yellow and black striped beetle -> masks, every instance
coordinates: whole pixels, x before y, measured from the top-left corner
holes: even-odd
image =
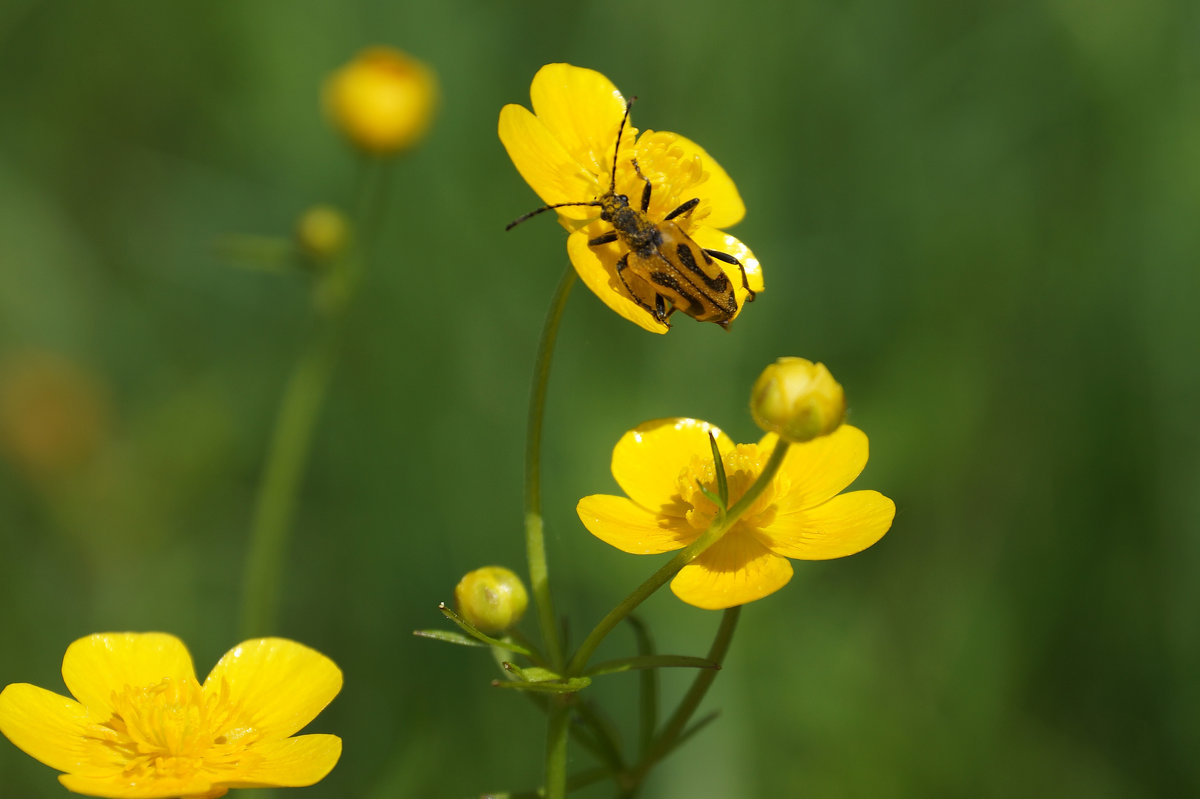
[[[744,265],[733,255],[699,246],[675,220],[690,214],[700,202],[699,198],[690,199],[673,210],[657,223],[647,214],[652,194],[652,184],[642,173],[636,159],[631,162],[637,174],[645,184],[638,209],[631,206],[627,195],[616,193],[617,158],[621,138],[635,97],[627,102],[617,135],[609,189],[593,201],[559,203],[540,207],[507,224],[506,231],[532,217],[552,209],[575,206],[593,206],[601,208],[600,219],[611,224],[613,229],[589,240],[587,245],[594,247],[619,242],[627,249],[616,262],[617,276],[629,297],[658,321],[669,325],[669,317],[677,309],[699,321],[711,321],[726,329],[739,308],[733,288],[725,271],[713,259],[739,267],[748,302],[755,299],[755,293],[750,289]]]

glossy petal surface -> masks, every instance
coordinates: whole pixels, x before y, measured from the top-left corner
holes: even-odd
[[[624,435],[613,450],[612,473],[619,485],[634,502],[657,514],[675,507],[679,493],[678,482],[681,471],[689,465],[694,456],[704,462],[712,462],[709,432],[717,437],[718,449],[723,453],[733,447],[733,442],[716,427],[706,422],[688,418],[670,418],[646,422]]]
[[[681,570],[671,583],[671,589],[681,600],[704,609],[722,609],[747,603],[767,596],[785,585],[792,578],[793,568],[787,559],[769,551],[752,536],[741,533],[735,528],[702,553],[697,559]]]
[[[311,785],[326,777],[339,760],[342,749],[342,740],[336,736],[324,734],[308,734],[275,741],[265,742],[256,748],[256,753],[261,755],[261,761],[241,774],[241,781],[235,787],[273,786],[298,787]]]
[[[33,685],[21,683],[8,685],[0,694],[0,732],[28,755],[53,768],[64,771],[80,768],[89,759],[83,736],[93,723],[86,708],[74,700]]]
[[[195,672],[191,656],[184,644],[175,636],[163,633],[97,633],[71,643],[64,657],[62,671],[65,684],[72,694],[98,718],[112,711],[111,694],[124,686],[145,686],[154,684],[166,678],[195,680]]]
[[[643,508],[627,498],[608,495],[593,495],[581,499],[577,506],[577,512],[585,527],[596,537],[621,550],[633,554],[656,554],[680,549],[693,541],[699,534],[681,518],[662,517]]]
[[[510,104],[501,109],[499,125],[499,137],[519,173],[547,205],[565,202],[589,201],[595,185],[596,177],[581,166],[537,117],[524,107]],[[586,207],[560,209],[559,214],[582,220],[596,215],[598,209]]]
[[[776,516],[773,523],[760,529],[758,538],[772,551],[790,558],[810,560],[832,559],[854,554],[876,543],[890,528],[895,512],[895,505],[890,499],[875,491],[864,490],[840,494],[821,504],[805,510]]]
[[[230,704],[254,709],[249,721],[268,738],[282,738],[293,734],[309,723],[340,691],[343,679],[341,671],[330,659],[310,648],[286,639],[266,638],[243,643],[226,653],[205,680],[205,692],[216,690],[224,683],[228,686]]]
[[[530,90],[533,112],[578,164],[594,174],[608,176],[618,127],[625,113],[625,100],[610,80],[599,72],[562,63],[543,66],[535,75]]]
[[[868,459],[868,439],[862,431],[850,425],[842,425],[833,433],[802,444],[795,444],[791,446],[780,470],[780,479],[786,480],[788,488],[777,501],[777,515],[788,515],[824,502],[850,485],[864,469]],[[760,447],[773,447],[776,440],[775,434],[769,434],[760,441]]]

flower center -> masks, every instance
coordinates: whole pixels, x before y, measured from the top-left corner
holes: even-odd
[[[699,532],[707,529],[718,513],[718,506],[705,492],[719,497],[716,469],[712,459],[694,455],[687,466],[680,472],[677,483],[681,500],[690,507],[684,514],[690,525]],[[758,477],[769,458],[769,452],[761,452],[756,444],[738,444],[732,451],[724,453],[722,457],[726,478],[729,508],[736,504]],[[767,487],[739,519],[738,525],[762,526],[770,523],[774,516],[773,485]]]
[[[94,738],[105,750],[104,762],[118,766],[124,778],[135,783],[153,780],[172,779],[187,780],[201,778],[219,781],[222,772],[247,764],[249,758],[258,758],[246,748],[259,738],[259,732],[242,721],[243,716],[238,705],[230,701],[227,683],[218,690],[206,693],[193,677],[184,679],[168,678],[148,687],[127,687],[112,694],[113,715],[105,722],[94,727]]]
[[[653,184],[650,214],[653,219],[661,219],[685,202],[698,197],[702,200],[693,211],[676,219],[687,231],[694,224],[709,216],[711,209],[706,193],[699,188],[710,178],[697,154],[688,155],[674,133],[647,131],[636,140],[636,157],[643,173]],[[629,188],[637,190],[630,197],[640,197],[643,184],[630,163],[628,174],[638,182]]]

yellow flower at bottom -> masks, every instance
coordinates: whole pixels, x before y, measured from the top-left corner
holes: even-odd
[[[338,761],[342,740],[330,734],[293,735],[310,722],[336,695],[342,686],[342,672],[328,657],[300,644],[276,637],[246,641],[226,653],[201,685],[197,680],[190,655],[180,639],[164,633],[98,633],[71,643],[63,659],[62,677],[75,700],[26,683],[9,684],[0,694],[0,731],[30,756],[62,772],[58,779],[69,790],[86,795],[117,798],[220,797],[231,788],[310,786],[325,777]]]
[[[843,557],[870,547],[888,531],[894,516],[894,502],[876,491],[864,490],[841,493],[860,473],[868,460],[868,439],[862,431],[846,424],[830,435],[791,446],[770,485],[722,537],[678,573],[670,587],[685,602],[704,609],[722,609],[756,600],[775,592],[789,581],[794,571],[788,559],[817,560]],[[734,444],[724,433],[708,423],[692,419],[676,418],[648,422],[625,434],[613,450],[612,473],[628,496],[592,495],[579,501],[577,511],[588,531],[607,543],[632,554],[656,554],[684,548],[706,531],[719,510],[706,493],[717,494],[717,479],[709,438],[710,431],[716,438],[727,478],[729,505],[735,504],[764,469],[778,438],[769,433],[756,444]]]

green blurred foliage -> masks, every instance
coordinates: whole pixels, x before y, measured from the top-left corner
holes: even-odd
[[[730,332],[680,319],[669,337],[654,337],[619,319],[581,288],[570,300],[551,386],[545,488],[552,578],[576,639],[658,563],[621,554],[589,537],[573,515],[578,496],[613,489],[608,454],[623,430],[660,415],[706,417],[743,441],[757,437],[745,406],[753,377],[779,354],[824,360],[849,391],[852,420],[872,437],[873,459],[860,483],[896,498],[899,516],[881,545],[845,561],[801,564],[787,589],[746,609],[733,651],[707,705],[723,716],[657,773],[648,797],[1174,797],[1200,794],[1200,451],[1197,299],[1200,289],[1200,8],[1188,0],[712,2],[196,2],[11,0],[0,7],[0,360],[36,350],[68,359],[98,384],[109,410],[101,444],[86,462],[35,475],[11,458],[0,463],[0,683],[26,681],[60,689],[59,658],[71,639],[100,629],[170,630],[188,641],[202,674],[235,641],[245,536],[278,396],[313,321],[303,280],[228,267],[212,244],[226,234],[286,235],[301,210],[320,201],[350,206],[358,161],[321,118],[319,81],[365,45],[406,48],[438,70],[444,97],[431,139],[392,167],[393,193],[313,448],[289,558],[281,633],[329,653],[346,671],[345,691],[312,727],[344,736],[344,758],[309,797],[465,796],[537,783],[543,726],[522,697],[489,688],[493,665],[479,652],[412,638],[410,630],[444,624],[436,610],[464,571],[494,562],[522,569],[521,470],[527,385],[544,308],[566,260],[562,230],[543,218],[505,235],[503,225],[539,202],[510,165],[494,134],[499,107],[524,102],[536,68],[557,59],[599,69],[639,101],[636,125],[680,131],[702,143],[737,180],[749,210],[737,231],[763,262],[767,289]],[[719,619],[661,595],[644,608],[665,652],[703,653]],[[50,770],[0,743],[3,796],[64,796]],[[595,690],[632,712],[633,677],[614,676]],[[601,654],[633,646],[622,630]],[[667,694],[681,693],[684,676],[667,674]]]

